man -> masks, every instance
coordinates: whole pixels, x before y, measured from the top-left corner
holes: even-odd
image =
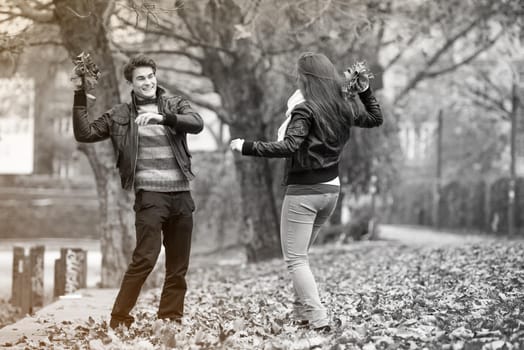
[[[194,178],[190,165],[190,158],[186,138],[187,133],[198,134],[203,128],[203,120],[190,106],[188,101],[178,96],[168,96],[164,90],[157,85],[155,61],[145,56],[141,55],[132,58],[124,67],[124,76],[132,88],[131,102],[116,105],[93,122],[89,121],[86,106],[86,95],[80,77],[74,75],[72,79],[75,86],[73,113],[73,124],[75,139],[80,142],[95,142],[110,138],[116,154],[116,162],[121,178],[122,187],[126,190],[135,189],[135,211],[136,245],[131,261],[125,274],[111,313],[110,327],[115,328],[121,325],[129,327],[135,319],[129,314],[135,304],[143,284],[155,265],[163,243],[165,249],[166,273],[158,311],[158,318],[180,322],[183,314],[184,299],[187,288],[185,278],[188,267],[193,223],[192,214],[195,208],[190,192],[189,181]]]

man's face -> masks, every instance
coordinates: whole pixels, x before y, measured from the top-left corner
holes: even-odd
[[[157,82],[156,75],[151,67],[146,66],[144,67],[138,67],[133,70],[132,77],[132,88],[135,94],[143,98],[154,98],[156,94]]]

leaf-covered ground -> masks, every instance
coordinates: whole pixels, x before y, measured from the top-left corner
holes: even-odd
[[[21,317],[20,314],[20,310],[9,303],[9,301],[0,298],[0,328],[1,328],[7,325],[15,322]]]
[[[135,310],[137,321],[129,330],[108,331],[106,323],[92,320],[84,325],[60,324],[49,327],[49,340],[35,344],[23,339],[18,345],[30,349],[52,348],[93,349],[366,349],[524,349],[524,243],[520,241],[505,241],[498,243],[489,242],[458,246],[436,247],[416,247],[387,242],[363,242],[344,247],[327,246],[316,248],[312,255],[311,264],[318,281],[324,303],[328,306],[335,329],[326,335],[291,324],[291,286],[283,262],[279,260],[250,265],[234,266],[216,266],[193,269],[190,275],[185,317],[182,325],[155,320],[159,291],[155,290],[143,294]]]

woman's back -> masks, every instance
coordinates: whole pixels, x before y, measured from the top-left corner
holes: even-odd
[[[297,71],[299,87],[303,94],[307,102],[308,106],[312,111],[318,126],[318,132],[325,141],[331,144],[336,143],[345,143],[349,136],[350,127],[353,125],[353,121],[358,114],[358,105],[352,97],[347,99],[343,96],[342,89],[342,79],[336,69],[328,58],[322,54],[310,53],[304,53],[299,58],[297,62]]]

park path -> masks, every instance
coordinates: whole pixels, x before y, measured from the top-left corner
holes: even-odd
[[[33,315],[27,316],[13,324],[3,327],[0,331],[0,349],[13,349],[24,348],[24,344],[16,345],[19,340],[25,337],[35,344],[47,338],[46,328],[54,325],[59,326],[63,323],[82,324],[90,318],[98,322],[108,319],[111,311],[112,303],[118,291],[117,289],[106,289],[94,288],[80,290],[70,295],[65,296],[39,310]]]
[[[428,227],[418,226],[396,225],[380,225],[379,228],[378,239],[396,241],[409,245],[458,245],[466,243],[471,243],[489,240],[495,240],[496,236],[488,235],[465,233],[453,233],[442,231],[432,229]]]
[[[96,321],[108,320],[113,302],[118,289],[106,289],[90,288],[79,291],[72,295],[61,298],[37,311],[34,315],[26,317],[13,324],[0,329],[0,349],[17,349],[16,342],[24,336],[33,341],[37,342],[46,338],[46,328],[52,325],[58,325],[63,322],[82,324],[91,317]],[[456,245],[468,242],[478,242],[495,238],[489,236],[457,234],[437,231],[422,227],[406,226],[380,225],[378,238],[382,240],[395,241],[409,245]],[[6,344],[14,345],[6,348]]]

